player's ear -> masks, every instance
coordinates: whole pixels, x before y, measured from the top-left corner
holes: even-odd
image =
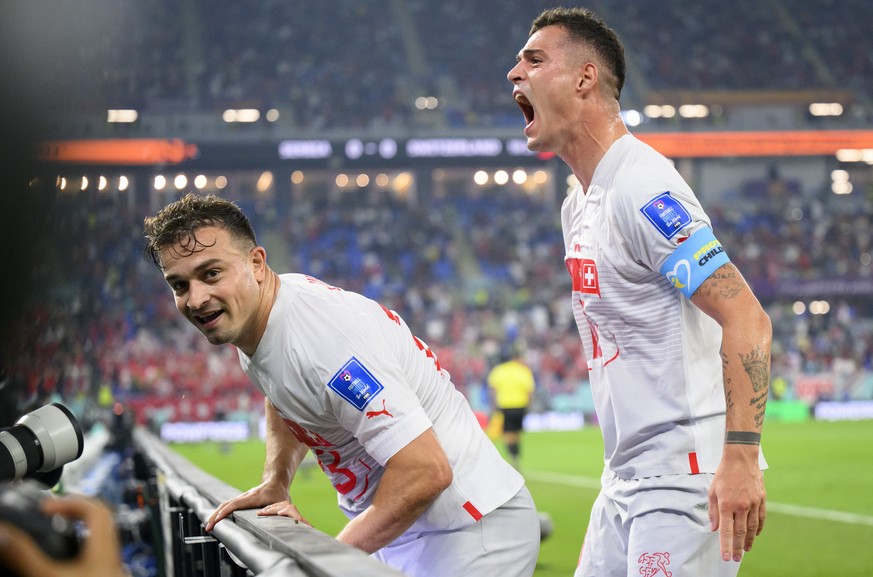
[[[597,83],[598,77],[598,70],[596,65],[592,62],[587,62],[582,66],[580,67],[577,79],[577,92],[588,92]]]
[[[262,246],[258,246],[251,250],[250,261],[256,280],[260,281],[266,278],[267,265],[266,260],[266,251]]]

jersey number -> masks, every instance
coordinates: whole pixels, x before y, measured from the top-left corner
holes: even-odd
[[[324,449],[333,445],[316,432],[310,431],[290,419],[284,419],[285,423],[298,441],[308,446],[316,457],[320,467],[333,480],[337,474],[346,478],[345,482],[335,482],[334,487],[340,494],[345,495],[354,489],[357,483],[357,477],[351,470],[340,466],[341,458],[338,452]],[[330,461],[326,462],[329,457]]]
[[[413,335],[413,339],[418,349],[424,352],[428,358],[431,358],[434,363],[437,370],[440,371],[442,370],[438,359],[435,353],[419,338]],[[400,316],[394,311],[389,309],[383,305],[379,304],[390,320],[391,320],[400,326]]]
[[[337,451],[327,451],[320,449],[312,449],[322,470],[331,476],[331,480],[336,475],[340,475],[348,479],[344,482],[334,482],[334,486],[338,493],[345,495],[352,491],[357,483],[357,477],[350,469],[339,466],[341,458]],[[326,463],[327,457],[331,458],[330,462]]]

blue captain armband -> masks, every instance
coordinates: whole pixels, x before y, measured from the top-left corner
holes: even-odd
[[[711,229],[707,227],[694,232],[688,239],[681,243],[661,267],[660,272],[665,275],[668,280],[689,299],[704,281],[719,268],[730,261],[721,244],[715,237]]]

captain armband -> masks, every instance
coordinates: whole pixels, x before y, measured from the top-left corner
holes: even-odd
[[[666,276],[673,286],[682,292],[686,297],[690,298],[703,282],[719,268],[730,261],[721,244],[715,237],[711,228],[706,227],[698,230],[678,246],[671,256],[666,260],[660,269],[660,273]]]

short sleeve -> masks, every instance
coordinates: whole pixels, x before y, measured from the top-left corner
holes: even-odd
[[[354,436],[368,454],[383,465],[398,451],[433,425],[404,375],[395,345],[397,335],[390,331],[404,330],[388,318],[377,304],[358,295],[347,293],[338,305],[336,299],[312,302],[309,311],[314,317],[302,325],[309,327],[305,346],[310,374],[306,376],[323,388],[327,403],[338,425]]]
[[[362,361],[353,355],[327,383],[327,393],[339,424],[354,435],[368,453],[383,466],[396,453],[432,426],[431,422],[417,398],[403,378],[398,366],[386,366],[383,355],[378,363]]]
[[[635,191],[620,197],[619,201],[623,205],[616,213],[618,218],[623,218],[627,221],[620,224],[620,230],[628,231],[627,239],[633,259],[652,271],[659,272],[669,257],[696,231],[710,226],[710,221],[692,192],[686,189],[679,188],[675,190],[663,189],[648,193]]]
[[[672,285],[689,298],[710,275],[729,260],[721,244],[715,237],[710,225],[710,221],[694,194],[689,190],[680,188],[675,191],[665,190],[654,193],[628,195],[633,201],[619,213],[629,216],[630,222],[625,225],[627,230],[631,231],[631,250],[637,260],[653,271],[661,273]]]

